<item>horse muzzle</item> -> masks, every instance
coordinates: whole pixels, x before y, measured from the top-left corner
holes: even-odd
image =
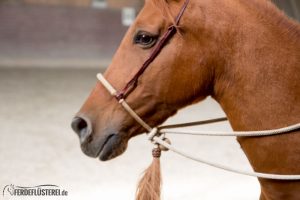
[[[96,137],[92,127],[91,123],[88,118],[82,117],[75,117],[72,121],[71,126],[74,131],[79,137],[81,148],[84,154],[90,157],[96,158],[97,156],[102,161],[106,161],[116,157],[121,154],[126,150],[128,141],[122,138],[120,133],[114,133],[110,132],[99,134],[100,136]]]
[[[92,126],[90,122],[91,121],[86,118],[82,117],[74,117],[72,121],[71,126],[74,132],[79,136],[80,142],[81,144],[85,143],[89,140],[91,139],[92,131]]]

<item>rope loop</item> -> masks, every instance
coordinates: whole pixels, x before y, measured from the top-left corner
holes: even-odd
[[[155,127],[156,128],[152,128],[150,132],[148,134],[148,141],[149,139],[152,143],[154,141],[154,137],[157,135],[158,131],[159,130]]]

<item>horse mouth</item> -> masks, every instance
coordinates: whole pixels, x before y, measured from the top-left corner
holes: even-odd
[[[97,155],[101,161],[106,161],[114,158],[118,156],[123,153],[126,149],[127,145],[127,142],[122,141],[122,138],[118,135],[120,134],[112,134],[108,136],[107,137],[102,146],[101,146]]]

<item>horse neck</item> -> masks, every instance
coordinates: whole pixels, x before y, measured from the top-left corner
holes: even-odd
[[[273,22],[268,23],[268,18],[262,19],[255,19],[255,15],[250,14],[246,17],[241,17],[241,19],[247,19],[247,21],[240,20],[236,26],[241,28],[235,32],[232,46],[223,52],[227,60],[222,67],[220,66],[216,71],[214,83],[213,96],[220,104],[225,112],[230,122],[233,129],[237,131],[248,130],[260,130],[280,128],[300,122],[300,89],[299,85],[300,75],[300,45],[299,38],[294,37],[299,33],[290,32],[282,27],[278,26],[272,25]],[[289,136],[282,135],[273,137],[262,137],[258,138],[240,137],[237,139],[255,171],[273,173],[300,174],[300,168],[295,164],[299,162],[299,156],[295,156],[295,152],[300,152],[300,139],[298,134],[289,134]],[[273,195],[275,191],[280,195],[284,195],[289,189],[281,187],[281,188],[274,187],[270,189],[264,181],[260,180],[263,192],[268,196]],[[290,24],[287,18],[283,18],[285,24]]]
[[[223,60],[227,59],[224,65],[217,70],[215,75],[213,96],[220,104],[227,115],[230,122],[234,130],[259,130],[279,128],[300,122],[300,89],[299,85],[300,77],[300,44],[298,34],[300,32],[289,32],[287,25],[291,24],[288,19],[283,18],[284,25],[275,27],[275,22],[268,22],[269,18],[255,19],[255,15],[250,15],[240,19],[247,19],[247,21],[240,20],[240,24],[234,27],[242,27],[235,33],[232,46],[226,52],[226,46]],[[299,160],[300,142],[299,131],[293,134],[265,137],[239,137],[238,140],[250,163],[255,171],[268,173],[291,174],[300,174]],[[294,199],[300,195],[300,184],[283,184],[286,182],[279,182],[268,180],[260,179],[262,194],[261,199]]]
[[[224,22],[223,27],[229,27],[223,35],[223,39],[217,43],[222,45],[219,49],[221,63],[215,69],[215,74],[213,84],[213,96],[220,104],[227,115],[233,129],[238,131],[247,130],[262,130],[279,128],[300,122],[300,55],[300,33],[299,26],[281,14],[267,1],[247,0],[233,1],[242,3],[241,9],[232,9],[233,14],[241,16],[232,17],[231,21]],[[299,130],[298,134],[294,134],[266,137],[239,137],[238,141],[255,171],[270,173],[295,174],[300,174],[299,159],[300,145]],[[294,199],[300,195],[300,185],[281,184],[275,181],[260,180],[263,197],[267,199]],[[217,35],[222,38],[222,31]],[[262,4],[268,5],[261,9]]]
[[[234,33],[233,44],[225,54],[227,60],[224,66],[217,70],[213,96],[221,105],[228,116],[234,130],[248,130],[271,129],[282,127],[295,123],[299,123],[300,117],[300,89],[299,85],[300,75],[300,58],[299,54],[300,50],[300,31],[299,26],[280,13],[268,2],[264,2],[265,4],[261,10],[256,7],[260,4],[255,1],[251,1],[245,0],[245,7],[247,12],[237,20],[235,25],[229,26],[240,27]],[[271,13],[263,15],[261,12],[267,12]],[[231,54],[230,59],[227,54]]]

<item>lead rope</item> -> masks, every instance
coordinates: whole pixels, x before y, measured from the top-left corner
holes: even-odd
[[[280,134],[289,133],[300,129],[300,123],[286,127],[277,129],[268,130],[256,131],[239,131],[231,132],[217,131],[211,132],[213,131],[204,131],[184,130],[171,130],[171,128],[166,129],[164,128],[159,127],[159,133],[164,134],[177,134],[175,135],[182,134],[186,135],[205,136],[227,136],[246,137],[258,137],[276,135]],[[202,121],[198,122],[202,124]],[[176,128],[178,127],[173,127]]]

